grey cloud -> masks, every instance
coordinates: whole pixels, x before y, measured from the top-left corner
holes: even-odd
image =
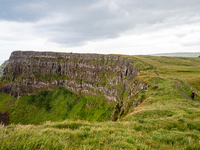
[[[132,29],[139,24],[146,24],[146,26],[150,26],[154,24],[166,22],[172,20],[165,27],[182,24],[189,21],[188,18],[191,18],[195,16],[200,16],[200,4],[199,0],[161,0],[157,1],[147,0],[122,0],[124,1],[118,0],[83,0],[34,0],[30,1],[24,0],[0,0],[0,19],[4,20],[20,22],[31,22],[36,25],[34,27],[35,34],[42,37],[48,37],[50,41],[57,43],[65,44],[69,46],[76,46],[81,45],[88,41],[99,40],[97,39],[116,38],[121,34]],[[64,18],[59,22],[53,22],[57,19],[52,14],[60,14]],[[48,23],[38,24],[39,21],[44,20],[50,16],[52,23]],[[192,22],[199,22],[200,20],[189,20]],[[69,20],[65,21],[65,16],[70,18]]]
[[[31,1],[23,0],[17,0],[19,1],[13,0],[0,0],[0,19],[3,20],[15,21],[24,22],[34,22],[44,18],[48,16],[49,14],[57,12],[60,13],[67,13],[71,11],[71,13],[74,13],[73,10],[79,9],[83,7],[88,4],[91,4],[91,0],[87,0],[83,2],[79,0],[72,1],[70,0],[64,1],[66,0],[29,0]]]
[[[36,3],[36,4],[33,2],[22,0],[17,1],[13,0],[1,0],[0,3],[0,16],[1,20],[15,21],[20,22],[34,22],[45,16],[45,12],[41,11],[41,9],[39,9],[40,3]]]

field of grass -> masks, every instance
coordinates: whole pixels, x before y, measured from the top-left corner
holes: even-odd
[[[173,79],[177,79],[181,81],[182,83],[181,88],[189,97],[192,92],[195,92],[197,97],[196,101],[200,101],[199,94],[200,96],[200,58],[195,58],[175,57],[169,57],[151,56],[135,56],[135,57],[149,65],[153,66],[155,70],[158,74],[159,76]]]
[[[200,75],[200,58],[179,58],[167,57],[145,56],[133,56],[135,61],[140,60],[139,64],[147,64],[141,68],[144,68],[139,75],[139,80],[141,80],[149,85],[149,89],[136,95],[136,99],[143,98],[142,104],[135,108],[134,111],[128,114],[123,118],[115,122],[95,120],[96,116],[107,113],[106,110],[109,110],[109,105],[102,100],[102,107],[98,107],[95,98],[87,97],[81,97],[80,103],[87,100],[87,109],[81,114],[77,113],[80,107],[75,105],[69,114],[63,114],[57,110],[64,110],[63,105],[67,109],[77,101],[78,96],[74,95],[74,99],[68,104],[63,100],[69,93],[59,88],[51,92],[46,92],[33,96],[25,96],[19,99],[15,106],[18,111],[25,108],[22,104],[27,103],[34,106],[37,111],[42,108],[41,115],[35,114],[35,110],[25,110],[29,113],[33,111],[32,120],[42,118],[47,111],[52,111],[51,115],[60,114],[60,122],[54,122],[55,120],[48,119],[52,116],[47,116],[47,122],[36,125],[31,125],[31,118],[29,125],[24,125],[23,120],[19,121],[21,113],[18,118],[13,110],[13,117],[17,117],[16,121],[11,118],[12,124],[6,127],[0,126],[0,149],[159,149],[166,150],[173,149],[200,150],[200,104],[190,101],[181,95],[176,87],[178,83],[171,77],[175,77],[181,81],[183,86],[181,89],[189,93],[187,88],[188,86],[200,91],[198,86]],[[107,108],[102,113],[97,111],[98,108]],[[74,114],[82,117],[78,118],[69,117]],[[56,103],[52,98],[61,99]],[[64,92],[63,94],[58,94],[59,91]],[[198,93],[196,99],[200,99]],[[62,101],[62,108],[59,108]],[[94,116],[93,112],[98,112]],[[43,102],[39,101],[43,98]],[[47,99],[49,95],[51,98]],[[61,118],[66,115],[67,117]]]

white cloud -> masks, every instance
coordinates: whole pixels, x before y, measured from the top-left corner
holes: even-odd
[[[122,0],[108,0],[66,1],[60,0],[56,1],[50,0],[40,0],[39,2],[33,1],[24,1],[20,0],[17,2],[13,0],[7,1],[2,0],[0,3],[0,49],[2,56],[7,57],[10,52],[17,49],[26,50],[36,50],[69,51],[75,52],[106,53],[135,54],[146,54],[172,52],[192,52],[199,51],[200,46],[199,42],[200,28],[200,5],[199,0],[181,0],[156,1],[144,0]]]

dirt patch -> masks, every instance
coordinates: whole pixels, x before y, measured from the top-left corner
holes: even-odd
[[[2,125],[7,126],[8,125],[10,120],[9,115],[9,113],[5,112],[7,113],[1,113],[0,111],[0,124],[4,124]]]

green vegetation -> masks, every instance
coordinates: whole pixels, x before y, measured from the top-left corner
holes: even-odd
[[[0,93],[0,112],[2,113],[9,112],[11,109],[13,105],[13,98],[9,95],[2,93]]]
[[[199,121],[200,115],[200,105],[183,98],[181,94],[175,89],[176,83],[173,81],[159,77],[153,74],[153,71],[148,73],[152,75],[149,79],[151,88],[145,93],[146,97],[145,101],[131,113],[121,120],[117,122],[96,122],[92,123],[79,120],[77,121],[71,121],[67,120],[63,122],[47,122],[42,125],[37,126],[31,125],[21,126],[23,125],[11,125],[7,127],[2,127],[0,131],[1,133],[0,141],[1,149],[11,149],[14,147],[17,149],[82,149],[148,149],[200,149],[199,139],[200,141],[200,125]]]
[[[67,90],[62,87],[60,87],[52,91],[46,91],[44,90],[35,95],[27,95],[23,96],[16,101],[13,106],[12,110],[10,112],[10,119],[11,123],[18,124],[18,123],[23,124],[40,124],[46,121],[62,121],[68,119],[74,120],[81,119],[79,120],[98,121],[104,121],[109,120],[114,108],[115,103],[107,104],[105,98],[100,96],[90,96],[82,97],[84,96],[79,96]]]
[[[199,77],[200,71],[200,60],[199,58],[195,58],[175,57],[168,57],[150,56],[133,56],[148,64],[152,66],[154,66],[155,70],[154,70],[160,77],[174,79],[178,80],[182,82],[181,88],[189,97],[193,91],[196,93],[197,101],[200,101],[199,97],[200,93],[200,75]],[[187,90],[190,89],[190,91]]]
[[[50,74],[42,75],[41,75],[36,72],[33,73],[33,74],[35,78],[44,80],[45,81],[49,81],[54,79],[57,80],[63,79],[62,80],[66,79],[70,79],[69,78],[65,76],[55,75]],[[20,74],[19,76],[16,78],[20,78]]]
[[[8,80],[2,79],[0,77],[0,85],[1,87],[4,83],[8,83],[12,81]]]
[[[128,95],[122,95],[127,98],[127,104],[130,108],[126,114],[128,114],[116,122],[112,122],[106,121],[113,111],[114,104],[109,104],[100,96],[89,96],[85,97],[76,95],[60,87],[52,91],[43,91],[35,95],[30,96],[26,95],[17,100],[11,110],[11,122],[14,123],[6,127],[0,126],[0,149],[159,149],[166,150],[173,149],[200,150],[200,104],[190,101],[181,95],[177,88],[177,83],[174,79],[179,79],[182,83],[181,89],[187,94],[191,94],[191,88],[200,91],[199,82],[200,84],[200,58],[194,58],[165,57],[147,56],[128,56],[136,62],[136,66],[140,66],[141,71],[139,77],[135,78],[139,81],[143,81],[149,85],[149,89],[136,95],[135,102],[144,101],[138,107],[134,108],[134,111],[130,112],[133,109],[131,104],[132,100],[128,100]],[[199,100],[200,95],[196,93],[196,100]],[[40,125],[19,125],[21,124],[38,124]],[[95,122],[93,121],[104,121],[105,122]],[[40,124],[40,123],[46,121],[48,122]]]

